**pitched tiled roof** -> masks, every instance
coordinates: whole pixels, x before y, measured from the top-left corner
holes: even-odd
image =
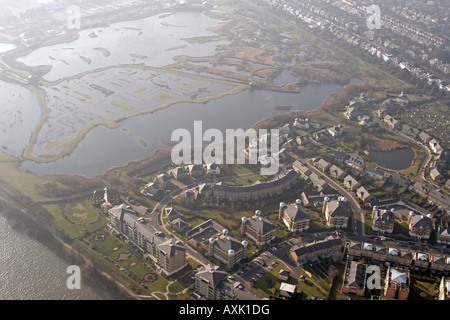
[[[266,219],[262,217],[253,217],[255,218],[248,219],[246,222],[249,226],[251,228],[261,235],[266,234],[276,229],[275,225]]]
[[[365,285],[366,272],[366,268],[363,264],[353,261],[351,261],[349,275],[347,280],[348,282],[348,286],[355,289],[363,289]]]
[[[284,211],[289,217],[291,221],[298,221],[302,220],[309,219],[309,216],[303,208],[299,205],[292,204],[284,207]]]
[[[291,251],[295,252],[298,258],[299,257],[308,253],[313,253],[322,249],[329,248],[336,246],[340,246],[341,244],[341,239],[337,238],[330,238],[332,239],[327,239],[303,245],[297,245],[291,248]]]
[[[327,203],[327,205],[328,211],[330,215],[334,217],[338,216],[347,217],[349,216],[349,214],[346,203],[345,201],[337,201],[333,200]]]
[[[219,267],[209,264],[207,265],[206,265],[204,270],[199,271],[196,275],[197,276],[202,278],[209,282],[211,286],[215,288],[224,280],[228,277],[228,273],[223,270]]]

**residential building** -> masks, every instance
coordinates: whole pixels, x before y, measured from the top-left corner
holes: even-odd
[[[442,190],[438,189],[432,188],[429,193],[428,196],[428,201],[433,203],[444,210],[448,213],[450,213],[450,197],[445,194]]]
[[[149,182],[149,183],[145,185],[144,189],[142,190],[142,194],[143,193],[149,196],[153,196],[156,194],[161,190],[161,186],[158,184],[154,182]]]
[[[345,198],[341,198],[338,200],[332,200],[326,196],[324,199],[323,210],[327,222],[327,226],[331,228],[346,228],[348,224],[348,221],[350,214],[348,210],[346,200]]]
[[[394,220],[395,216],[393,211],[392,210],[380,209],[376,206],[374,206],[372,212],[372,216],[373,222],[372,229],[377,232],[385,233],[392,233],[394,228],[395,221]]]
[[[344,178],[344,184],[346,188],[352,191],[356,191],[360,186],[361,184],[355,179],[352,176],[348,175]]]
[[[306,192],[302,192],[300,198],[302,202],[301,202],[303,207],[311,207],[312,205],[316,205],[320,202],[321,203],[325,197],[327,197],[331,200],[337,200],[341,195],[339,192],[332,188],[326,188],[319,192],[320,191]]]
[[[206,173],[209,175],[218,175],[222,172],[221,171],[220,165],[214,163],[212,164],[207,164],[205,165],[206,169]]]
[[[213,194],[216,199],[226,199],[232,201],[237,201],[239,200],[246,201],[254,199],[259,199],[271,196],[275,194],[280,194],[284,190],[289,188],[296,183],[297,173],[294,169],[292,169],[277,176],[272,180],[264,182],[259,182],[249,186],[232,186],[224,184],[216,184],[213,189]]]
[[[241,242],[234,238],[228,235],[228,230],[224,229],[220,235],[216,238],[212,237],[209,240],[209,252],[210,256],[218,260],[228,269],[232,269],[234,265],[238,263],[242,259],[246,258],[247,254],[247,248],[248,242],[244,240]]]
[[[159,174],[154,180],[154,182],[161,186],[163,188],[167,186],[167,185],[171,180],[172,179],[170,175],[166,173],[161,173],[163,174]]]
[[[373,250],[372,259],[378,261],[382,262],[386,261],[387,249],[385,246],[381,245],[376,245]]]
[[[203,297],[208,300],[218,300],[220,294],[217,292],[220,290],[220,286],[219,286],[222,281],[227,281],[228,273],[223,270],[219,267],[208,264],[203,269],[196,273],[195,278],[195,293]]]
[[[362,244],[361,255],[361,256],[365,258],[369,258],[372,259],[374,250],[374,245],[371,243],[365,242]]]
[[[277,278],[282,281],[288,281],[290,276],[290,271],[281,269],[279,272],[279,273]]]
[[[184,200],[185,203],[191,203],[191,204],[195,202],[196,199],[197,201],[198,196],[198,192],[196,189],[192,189],[190,190],[186,190],[181,193],[180,198]]]
[[[434,139],[431,139],[428,143],[429,147],[432,152],[436,154],[437,153],[441,153],[443,150],[438,141]]]
[[[130,205],[122,204],[113,207],[108,210],[109,222],[110,227],[133,243],[141,250],[147,254],[157,264],[158,264],[167,275],[171,275],[181,270],[187,265],[186,256],[186,249],[181,242],[179,242],[172,238],[167,238],[161,233],[155,231],[145,224],[144,218],[138,217],[134,209]]]
[[[390,182],[402,187],[406,188],[407,187],[411,184],[411,181],[408,176],[402,174],[397,172],[392,172],[394,173],[391,173],[387,180]]]
[[[399,259],[399,254],[400,252],[398,248],[390,247],[388,247],[386,257],[386,261],[390,263],[397,263]]]
[[[346,164],[352,168],[358,171],[362,170],[362,169],[364,165],[364,160],[357,156],[351,156],[346,160]]]
[[[369,201],[373,198],[371,194],[362,186],[360,186],[356,191],[357,196],[364,202],[368,202]]]
[[[314,140],[316,140],[318,142],[322,142],[330,139],[332,137],[326,129],[322,129],[322,130],[315,132],[313,135]]]
[[[398,259],[398,263],[403,266],[410,267],[412,266],[414,257],[412,252],[410,251],[404,250],[400,250],[399,252]]]
[[[217,234],[222,232],[225,228],[213,219],[209,219],[204,222],[200,224],[193,228],[189,229],[186,233],[186,237],[189,243],[192,247],[196,248],[205,243],[206,243],[211,236],[211,234]]]
[[[275,238],[276,226],[268,220],[261,216],[261,210],[256,210],[255,215],[250,218],[242,217],[241,222],[241,236],[245,235],[257,243],[258,247],[268,243]]]
[[[439,300],[450,300],[450,278],[446,277],[442,277],[440,282],[439,289]]]
[[[306,130],[310,128],[309,121],[309,119],[307,118],[295,118],[293,126],[300,129],[306,129]]]
[[[349,244],[348,242],[347,251],[348,259],[350,260],[355,259],[359,259],[361,256],[361,251],[362,249],[361,242],[352,240]]]
[[[356,118],[358,113],[358,109],[354,107],[348,106],[346,108],[346,112],[345,110],[344,115],[347,119],[351,119],[349,120]]]
[[[384,296],[391,299],[406,300],[408,299],[410,288],[410,277],[409,272],[404,273],[397,270],[393,268],[389,267],[387,273],[386,277],[385,284]]]
[[[317,168],[318,168],[322,171],[325,172],[330,168],[331,164],[327,161],[323,159],[319,159],[315,164]]]
[[[203,165],[199,164],[195,164],[187,166],[187,169],[190,176],[197,177],[201,176],[204,174],[204,170]]]
[[[402,128],[402,133],[408,136],[416,139],[420,132],[419,130],[414,128],[407,125],[403,125]]]
[[[334,161],[339,162],[341,163],[346,161],[347,156],[346,152],[342,151],[336,151],[333,156],[332,159]]]
[[[431,254],[430,261],[430,270],[435,273],[442,274],[446,271],[446,270],[447,260],[446,262],[447,257],[442,255],[435,254]]]
[[[284,223],[287,227],[290,232],[296,232],[305,231],[309,229],[310,223],[310,217],[302,207],[301,204],[301,200],[297,199],[295,204],[290,204],[288,205],[283,202],[280,203],[278,219]]]
[[[182,214],[177,210],[173,207],[166,207],[165,210],[166,215],[169,221],[175,220],[175,219],[183,217],[182,216]]]
[[[242,284],[229,279],[229,274],[219,267],[211,264],[208,264],[195,274],[195,287],[194,292],[200,299],[213,300],[259,300],[262,299],[249,292],[243,290]]]
[[[386,172],[382,170],[377,167],[374,167],[370,165],[367,165],[362,173],[367,176],[374,180],[378,180],[385,181],[386,179]]]
[[[400,129],[400,122],[389,115],[385,115],[384,120],[384,122],[388,124],[388,125],[391,129],[396,130]]]
[[[441,180],[443,177],[443,176],[437,168],[434,168],[430,170],[430,176],[432,180],[436,182],[437,181]]]
[[[329,175],[333,178],[337,180],[341,180],[344,178],[345,174],[345,172],[337,166],[336,165],[332,165],[329,169]]]
[[[347,261],[344,276],[344,278],[341,289],[341,293],[346,294],[354,294],[361,297],[365,295],[367,273],[366,272],[366,267],[364,264],[353,261]]]
[[[316,261],[320,257],[324,258],[333,256],[335,254],[340,252],[342,243],[340,238],[329,237],[325,239],[320,241],[316,241],[312,243],[302,244],[293,246],[290,250],[290,256],[297,265],[302,265],[308,261]]]
[[[171,175],[177,180],[181,179],[182,178],[187,176],[188,175],[188,171],[185,168],[181,167],[176,167],[170,171]]]
[[[171,275],[179,271],[184,268],[187,264],[186,255],[186,249],[181,241],[177,241],[171,238],[163,242],[158,245],[157,250],[157,255],[155,261],[164,270],[167,275]]]
[[[191,229],[191,225],[187,222],[180,218],[177,218],[171,221],[170,222],[171,227],[179,233],[183,235],[184,234],[189,230]]]
[[[337,137],[342,136],[344,131],[343,130],[343,126],[341,125],[336,125],[327,129],[327,132],[333,137]]]
[[[448,228],[444,228],[440,227],[438,228],[437,237],[437,242],[439,243],[450,244],[450,229]]]
[[[106,214],[109,209],[114,206],[120,204],[121,200],[119,191],[115,189],[110,189],[106,187],[104,189],[96,190],[93,193],[93,204],[96,206],[100,206],[102,210],[102,212]]]
[[[310,139],[309,135],[305,134],[306,135],[301,135],[296,137],[296,141],[300,146],[304,146],[310,143]]]
[[[432,231],[432,216],[430,215],[427,216],[419,214],[415,214],[412,210],[408,215],[409,234],[410,236],[419,238],[420,239],[429,239],[430,236]]]
[[[431,136],[426,133],[427,132],[422,131],[419,135],[420,140],[425,144],[428,144],[431,139],[432,139]]]
[[[306,165],[301,162],[297,160],[293,163],[293,169],[299,172],[300,172],[301,175],[305,176],[309,176],[311,172],[311,170]]]
[[[414,262],[414,266],[416,270],[420,269],[423,270],[427,270],[429,269],[430,259],[428,254],[420,252],[416,252],[413,254]]]
[[[283,281],[280,285],[279,292],[279,296],[285,298],[289,299],[293,298],[296,293],[296,285],[291,284],[284,282]]]
[[[411,187],[410,185],[410,190],[414,192],[425,198],[427,197],[429,192],[430,192],[430,188],[427,184],[420,181],[416,181]]]
[[[317,174],[314,172],[312,172],[309,176],[309,178],[315,185],[318,191],[320,191],[328,187],[328,183],[326,181],[322,176]]]
[[[198,186],[198,194],[202,196],[203,197],[207,198],[211,197],[213,193],[213,189],[211,185],[206,183],[204,183]]]

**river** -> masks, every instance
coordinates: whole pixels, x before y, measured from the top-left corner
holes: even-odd
[[[67,269],[70,264],[64,261],[43,245],[20,232],[14,230],[8,225],[6,219],[0,214],[0,300],[72,300],[76,299],[85,300],[104,300],[107,296],[107,292],[103,296],[92,288],[84,284],[82,279],[80,289],[68,289],[66,283],[69,276]]]

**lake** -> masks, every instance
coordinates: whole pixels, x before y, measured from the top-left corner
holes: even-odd
[[[388,151],[370,151],[370,158],[375,162],[382,167],[393,170],[403,170],[409,168],[411,165],[415,155],[412,149],[406,148],[401,148]]]
[[[38,123],[42,113],[39,106],[36,101],[36,97],[32,91],[17,84],[8,83],[0,80],[0,151],[4,151],[12,155],[19,157],[22,155],[23,151],[30,141],[33,129]]]
[[[213,41],[202,43],[190,43],[185,40],[194,37],[215,36],[217,34],[206,29],[216,26],[220,20],[211,18],[201,12],[178,12],[173,14],[162,14],[152,16],[139,20],[114,23],[107,27],[87,29],[79,32],[79,38],[72,42],[42,47],[17,60],[29,66],[51,65],[52,69],[42,77],[46,80],[52,81],[109,66],[126,64],[143,63],[156,67],[161,67],[173,63],[175,56],[184,55],[196,57],[202,57],[216,54],[216,46],[229,43],[228,41]]]
[[[121,166],[128,161],[145,158],[158,148],[165,148],[161,141],[170,138],[172,131],[178,128],[191,128],[195,120],[203,120],[205,128],[230,129],[247,129],[263,118],[279,114],[287,111],[276,110],[276,105],[291,105],[292,109],[308,111],[319,107],[326,97],[343,89],[344,84],[328,83],[311,83],[300,87],[301,93],[285,93],[263,90],[246,90],[232,96],[228,96],[202,104],[184,103],[176,103],[165,109],[155,112],[120,121],[118,128],[110,129],[102,125],[90,130],[72,153],[52,163],[38,163],[31,161],[24,161],[23,166],[32,172],[47,174],[78,174],[90,177],[104,172],[112,166]],[[216,47],[229,41],[211,41],[203,43],[189,43],[185,39],[193,37],[210,36],[217,35],[208,28],[216,26],[220,21],[210,17],[201,12],[179,12],[171,14],[161,14],[138,20],[114,23],[107,27],[87,29],[80,31],[80,36],[75,41],[40,48],[17,60],[29,66],[48,65],[53,67],[43,78],[52,81],[115,65],[143,63],[155,67],[160,67],[173,63],[173,58],[178,55],[205,56],[217,54]],[[76,115],[72,109],[77,106],[75,99],[83,99],[73,94],[69,105],[67,92],[62,91],[69,86],[65,81],[59,86],[48,87],[47,103],[51,111],[45,125],[40,130],[34,152],[39,155],[50,156],[57,151],[54,146],[66,139],[71,139],[81,128],[76,122],[81,124],[95,121],[99,109],[98,105],[85,104],[83,111]],[[275,81],[280,84],[295,80],[288,70],[284,70]],[[118,109],[105,109],[113,117],[98,119],[116,122],[124,117],[112,114]],[[9,143],[6,148],[24,149],[25,140],[18,143]],[[78,92],[71,87],[78,84],[84,79],[72,79],[70,84],[70,90]],[[24,137],[28,137],[34,125],[26,125]],[[150,103],[142,101],[140,106],[133,105],[138,111]],[[168,86],[176,87],[176,81],[165,79]],[[351,79],[351,83],[360,83],[361,79]],[[14,119],[9,119],[3,126],[13,123]],[[119,92],[118,97],[126,97],[124,92]],[[4,144],[16,139],[5,139]],[[33,114],[29,119],[39,119]],[[33,113],[39,112],[34,106]],[[132,103],[124,99],[124,104]],[[81,91],[85,97],[92,98]],[[128,100],[132,97],[127,92]],[[78,116],[80,120],[71,118]]]
[[[194,121],[203,121],[203,129],[213,128],[220,129],[224,134],[226,129],[247,129],[263,118],[287,112],[275,109],[276,105],[292,105],[292,110],[313,110],[320,106],[325,98],[331,94],[342,90],[345,85],[324,83],[319,84],[311,83],[300,87],[301,93],[287,93],[265,90],[245,90],[237,94],[226,96],[218,100],[212,100],[204,104],[186,103],[177,103],[165,109],[149,114],[141,115],[118,122],[120,126],[113,129],[102,126],[95,127],[88,133],[71,154],[51,163],[39,163],[31,161],[23,161],[23,167],[33,172],[47,174],[77,174],[91,177],[104,172],[114,166],[121,166],[130,160],[142,159],[150,155],[158,148],[167,148],[161,141],[165,139],[170,139],[172,133],[175,129],[184,128],[193,132]],[[140,141],[145,141],[147,146],[143,147]],[[360,80],[355,78],[352,82],[357,82]]]
[[[0,43],[0,53],[2,53],[15,49],[17,46],[13,44],[7,43]]]

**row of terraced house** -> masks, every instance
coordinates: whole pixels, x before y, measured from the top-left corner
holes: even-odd
[[[368,242],[351,241],[347,243],[347,256],[348,260],[357,260],[362,259],[381,262],[383,263],[387,262],[391,264],[397,264],[402,267],[413,268],[424,271],[430,270],[440,274],[444,273],[447,274],[450,272],[450,257],[437,253],[425,253],[397,247],[393,246],[376,245]]]

